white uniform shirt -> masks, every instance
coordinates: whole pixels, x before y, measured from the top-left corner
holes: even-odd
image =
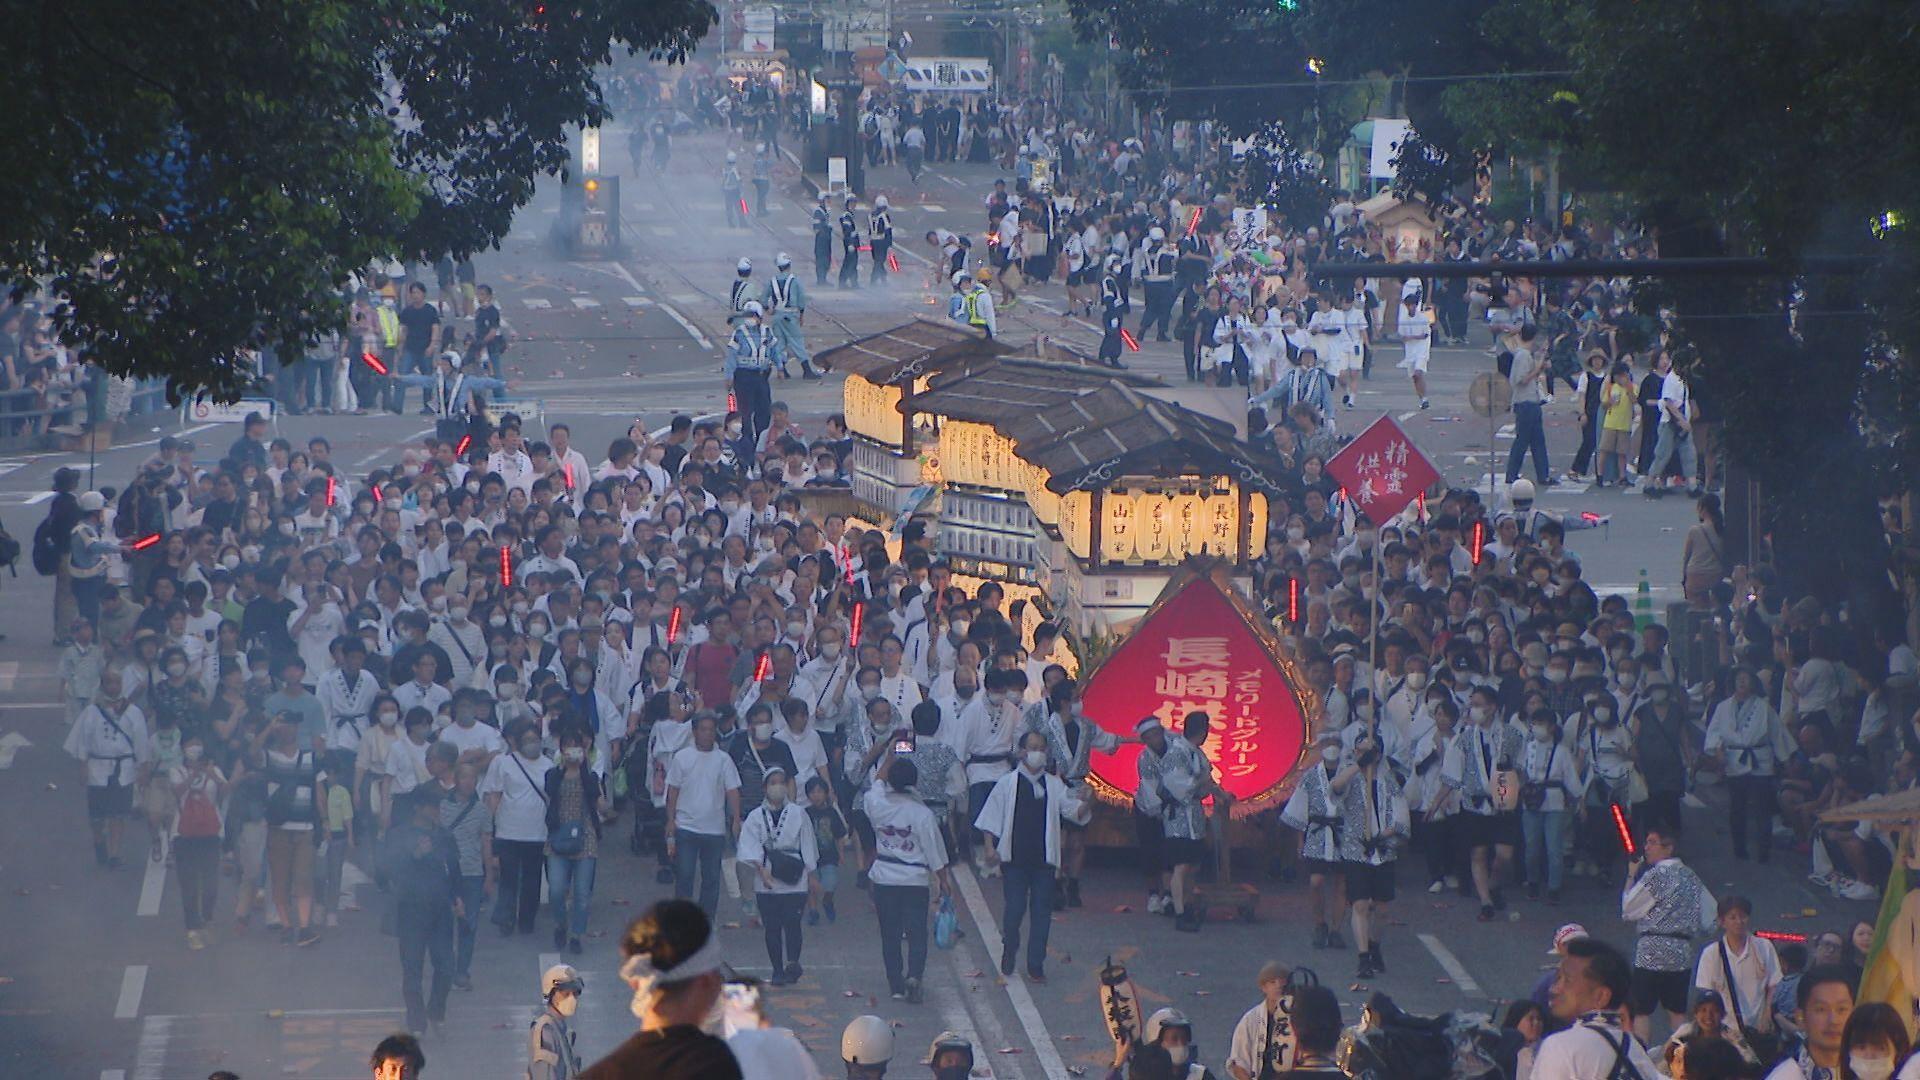
[[[127,704],[121,713],[110,722],[106,713],[95,703],[82,711],[73,723],[64,745],[66,753],[86,763],[88,787],[103,787],[113,785],[130,786],[134,781],[137,766],[150,759],[150,740],[144,716],[137,706]]]
[[[544,754],[530,761],[516,753],[499,755],[491,763],[479,789],[481,795],[499,794],[501,798],[495,815],[494,830],[496,839],[523,842],[544,841],[547,837],[544,788],[545,775],[554,765]]]
[[[816,834],[806,809],[788,802],[777,811],[765,804],[754,808],[743,820],[737,848],[738,862],[757,865],[764,863],[768,849],[784,851],[798,855],[803,861],[806,872],[794,883],[781,882],[776,878],[770,887],[766,881],[755,879],[755,892],[778,894],[803,894],[808,892],[809,877],[816,871],[818,859]]]
[[[923,803],[909,795],[892,793],[883,782],[868,790],[862,805],[875,831],[875,859],[869,873],[872,884],[886,886],[929,886],[931,874],[947,866],[947,855],[938,824],[932,813]]]
[[[1532,1073],[1534,1077],[1562,1080],[1610,1080],[1620,1057],[1621,1040],[1625,1039],[1627,1060],[1643,1080],[1658,1080],[1662,1074],[1657,1071],[1645,1050],[1629,1032],[1622,1032],[1614,1018],[1596,1014],[1589,1014],[1572,1027],[1545,1038],[1538,1047]]]
[[[726,793],[740,789],[740,777],[732,758],[717,748],[705,751],[688,744],[674,754],[668,766],[667,783],[669,789],[678,789],[674,823],[676,828],[703,835],[724,836],[727,830]]]
[[[1702,950],[1694,975],[1695,988],[1717,990],[1727,1006],[1730,1022],[1735,1000],[1739,1003],[1740,1019],[1747,1027],[1763,1032],[1773,1031],[1774,1026],[1770,1001],[1774,990],[1784,978],[1773,943],[1749,934],[1744,950],[1734,950],[1726,946],[1724,936],[1716,939]],[[1736,989],[1730,991],[1726,974],[1731,968]]]
[[[1248,1010],[1236,1024],[1231,1037],[1227,1065],[1237,1065],[1252,1077],[1260,1077],[1263,1065],[1271,1065],[1275,1071],[1285,1071],[1293,1066],[1296,1052],[1296,1041],[1289,1016],[1283,1008],[1275,1009],[1271,1016],[1264,1000]]]

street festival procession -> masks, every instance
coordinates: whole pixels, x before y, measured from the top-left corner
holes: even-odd
[[[1920,205],[1920,10],[1909,4],[1325,0],[379,0],[131,7],[79,0],[19,8],[5,37],[0,326],[0,992],[0,1075],[115,1080],[874,1080],[1274,1080],[1885,1080],[1920,1076]]]

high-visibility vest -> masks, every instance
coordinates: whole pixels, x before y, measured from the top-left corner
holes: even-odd
[[[401,325],[396,312],[392,308],[383,305],[376,309],[383,340],[385,346],[390,348],[399,345],[401,333]]]
[[[980,314],[977,302],[978,291],[966,294],[965,304],[966,318],[969,325],[985,327],[986,322]]]

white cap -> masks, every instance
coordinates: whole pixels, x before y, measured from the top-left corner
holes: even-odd
[[[541,978],[542,997],[549,997],[558,989],[568,989],[578,993],[584,989],[584,980],[576,969],[566,964],[556,964],[546,969]]]
[[[884,209],[888,207],[888,199],[883,195],[875,197],[874,204],[877,209]]]
[[[1161,227],[1155,226],[1150,229],[1148,235],[1148,239],[1154,241],[1160,241],[1165,239],[1165,232]]]
[[[844,1062],[851,1065],[884,1065],[890,1061],[894,1050],[894,1036],[890,1026],[884,1019],[871,1015],[864,1015],[855,1018],[843,1032],[841,1055]]]
[[[1168,1006],[1153,1013],[1146,1021],[1143,1035],[1145,1044],[1154,1045],[1158,1043],[1162,1030],[1168,1027],[1185,1027],[1191,1034],[1192,1024],[1185,1014]]]
[[[744,257],[739,259],[736,265],[737,271],[741,273],[750,273],[752,269],[752,264],[750,259]]]
[[[1552,937],[1552,947],[1548,950],[1548,955],[1559,955],[1569,941],[1590,936],[1583,925],[1576,923],[1568,923],[1560,927]]]
[[[728,151],[725,156],[725,161],[730,164],[737,162],[737,154],[731,151]]]
[[[742,309],[744,313],[757,316],[764,315],[764,309],[758,301],[749,301],[744,304]]]
[[[442,353],[441,359],[445,360],[453,367],[457,369],[461,367],[463,363],[463,358],[457,350],[449,349]]]
[[[1514,481],[1509,488],[1509,495],[1514,502],[1531,501],[1536,497],[1536,489],[1532,481],[1522,478]]]
[[[968,279],[968,276],[964,270],[960,271],[956,271],[950,276],[954,285],[964,285]]]
[[[90,513],[102,511],[105,506],[104,496],[94,491],[89,491],[79,495],[77,501],[79,510],[83,513]]]
[[[787,252],[781,252],[776,255],[776,267],[782,269],[789,268],[792,264],[792,258]]]

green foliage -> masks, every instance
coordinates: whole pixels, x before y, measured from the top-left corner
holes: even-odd
[[[55,311],[62,338],[115,373],[169,378],[176,392],[236,393],[242,386],[243,350],[270,344],[294,353],[343,321],[339,286],[375,258],[429,259],[497,246],[540,175],[565,169],[569,129],[607,117],[593,74],[617,46],[680,59],[714,20],[706,0],[549,0],[322,0],[153,7],[119,0],[70,0],[22,8],[0,40],[0,69],[12,107],[0,114],[0,202],[10,210],[0,229],[0,278],[16,297],[37,289],[65,300]]]

